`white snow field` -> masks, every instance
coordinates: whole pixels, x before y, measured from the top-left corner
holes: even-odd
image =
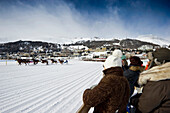
[[[103,63],[101,62],[89,62],[74,60],[69,60],[69,64],[50,64],[48,65],[39,63],[38,65],[31,64],[26,66],[23,63],[20,67],[16,61],[8,61],[6,66],[6,61],[0,61],[0,113],[22,113],[20,112],[27,113],[75,113],[83,103],[82,97],[84,90],[96,84],[100,81],[102,77]],[[91,108],[90,113],[94,110]],[[145,65],[147,61],[144,61],[144,65]]]
[[[22,113],[20,112],[27,113],[75,113],[79,108],[82,104],[82,97],[84,90],[99,82],[102,77],[102,64],[104,63],[98,62],[89,62],[74,60],[69,60],[69,64],[51,64],[47,65],[39,63],[38,65],[31,64],[27,66],[23,65],[19,66],[16,61],[8,61],[6,66],[6,61],[0,61],[0,113]],[[91,112],[93,111],[93,107],[90,111]]]

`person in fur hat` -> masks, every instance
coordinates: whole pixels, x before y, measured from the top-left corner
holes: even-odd
[[[147,56],[148,56],[149,61],[150,59],[150,65],[148,66],[148,70],[149,69],[155,66],[163,64],[166,62],[170,62],[170,50],[166,48],[160,48],[156,49],[156,50],[152,52],[148,52]]]
[[[92,113],[114,113],[118,110],[119,113],[126,113],[126,107],[128,103],[130,92],[130,90],[129,85],[127,80],[123,75],[123,71],[121,67],[122,65],[121,59],[122,53],[120,50],[114,50],[113,54],[112,55],[108,57],[104,63],[104,69],[103,71],[104,75],[100,82],[99,81],[98,85],[93,88],[85,90],[83,96],[83,101],[85,105],[92,107],[94,107],[94,112]]]
[[[129,83],[130,87],[130,96],[133,94],[134,90],[134,86],[138,86],[137,82],[139,77],[140,72],[144,71],[144,67],[142,66],[143,62],[141,61],[139,57],[135,56],[131,56],[133,57],[130,57],[130,62],[129,69],[126,70],[126,72],[125,70],[123,74],[127,79]]]
[[[131,98],[131,104],[137,108],[137,112],[141,113],[170,113],[170,76],[170,62],[168,62],[164,64],[159,66],[156,66],[148,70],[141,73],[138,81],[139,85],[143,86],[143,90],[141,96],[139,95],[137,95]]]

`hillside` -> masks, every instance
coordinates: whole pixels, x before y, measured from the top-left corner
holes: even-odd
[[[66,47],[73,45],[83,45],[88,47],[89,48],[93,48],[93,49],[102,47],[113,48],[123,48],[136,49],[144,45],[150,45],[154,47],[156,46],[160,46],[159,44],[151,43],[151,42],[155,42],[155,39],[151,38],[148,39],[150,42],[143,41],[136,39],[108,39],[102,39],[98,38],[92,39],[88,39],[84,40],[83,38],[81,39],[76,39],[77,41],[73,43],[67,44],[62,44],[64,46],[68,46]],[[36,51],[45,52],[58,52],[62,50],[61,44],[51,43],[38,41],[24,41],[18,40],[20,41],[6,43],[0,44],[0,53],[5,52],[9,52],[7,53],[13,52],[11,53],[24,52],[38,52]],[[162,41],[161,45],[170,45],[169,42],[165,43]],[[159,41],[160,39],[159,43],[161,40],[160,38]],[[158,42],[158,39],[156,39],[157,40]]]
[[[85,40],[78,41],[73,44],[69,44],[72,45],[82,45],[86,46],[90,48],[94,48],[93,49],[97,47],[105,46],[108,47],[106,46],[112,47],[117,46],[115,47],[125,48],[136,49],[141,46],[144,45],[145,45],[159,46],[158,44],[154,44],[149,42],[146,42],[134,39],[122,39],[124,40],[117,39],[113,39],[111,40],[89,40],[85,41]]]
[[[24,41],[18,40],[20,41],[6,43],[0,44],[0,52],[15,52],[13,53],[22,52],[31,52],[40,50],[42,52],[54,51],[58,51],[62,50],[59,48],[61,47],[60,44],[49,43],[45,42],[37,41]]]

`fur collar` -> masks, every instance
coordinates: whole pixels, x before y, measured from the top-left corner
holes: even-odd
[[[123,71],[121,67],[113,67],[103,70],[104,75],[113,74],[111,75],[123,76]]]
[[[129,69],[133,71],[140,71],[140,72],[144,71],[144,66],[130,66]]]
[[[156,66],[148,70],[141,73],[139,77],[138,83],[140,84],[138,85],[143,85],[147,83],[149,81],[158,81],[163,80],[170,79],[170,62],[169,62],[167,63],[166,63],[160,66]]]

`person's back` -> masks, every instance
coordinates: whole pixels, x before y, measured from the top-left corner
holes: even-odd
[[[121,55],[116,55],[117,53],[115,53],[113,57],[113,55],[107,58],[104,64],[104,68],[106,68],[103,70],[104,76],[97,86],[91,89],[86,89],[83,95],[83,100],[85,105],[92,107],[94,107],[94,113],[115,113],[117,109],[119,112],[120,113],[126,113],[126,107],[128,103],[130,90],[129,85],[127,80],[123,75],[123,71],[121,67],[122,66],[121,59]],[[121,52],[119,49],[119,51],[117,50],[118,53]]]
[[[144,86],[142,94],[139,98],[135,99],[132,99],[132,104],[137,107],[138,110],[143,113],[149,113],[147,112],[156,113],[170,113],[170,77],[170,62],[165,64],[164,64],[160,66],[156,66],[140,74],[139,80],[138,83],[142,86]]]
[[[123,72],[123,74],[127,79],[129,83],[130,87],[130,96],[133,94],[134,90],[134,86],[138,86],[137,83],[139,77],[140,71],[138,70],[133,66],[132,65],[132,69],[133,70],[129,69]]]
[[[129,83],[130,87],[130,96],[133,94],[134,90],[134,86],[138,86],[137,82],[139,77],[140,71],[141,73],[144,69],[145,68],[141,66],[142,64],[142,62],[139,57],[134,56],[130,58],[130,65],[128,70],[124,71],[123,75],[126,77]]]

